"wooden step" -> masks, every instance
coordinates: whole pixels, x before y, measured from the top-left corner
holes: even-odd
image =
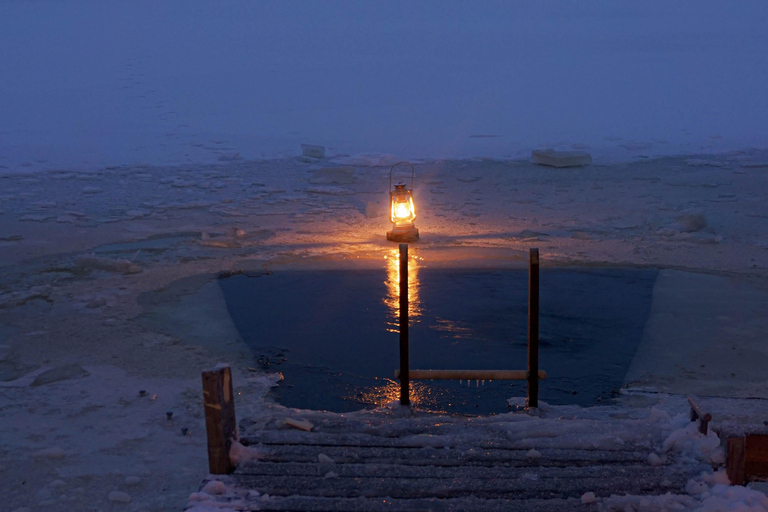
[[[226,509],[235,511],[250,510],[287,511],[300,512],[379,512],[383,511],[394,512],[463,512],[470,511],[493,512],[577,512],[595,510],[587,505],[583,505],[579,499],[547,499],[543,500],[533,499],[526,500],[516,499],[485,499],[473,497],[450,499],[400,499],[384,498],[380,500],[365,498],[334,498],[294,496],[286,498],[278,498],[258,503],[257,508],[242,508]]]
[[[529,450],[522,449],[480,449],[476,448],[460,449],[438,449],[427,447],[386,447],[352,446],[348,445],[338,446],[324,445],[263,445],[264,453],[262,460],[269,462],[318,462],[318,454],[324,454],[339,463],[384,463],[397,460],[400,465],[423,466],[427,465],[444,466],[466,465],[479,466],[507,465],[512,466],[548,465],[555,466],[583,466],[601,464],[647,464],[648,453],[639,451],[621,451],[550,449],[539,450],[540,458],[528,457]]]
[[[597,467],[583,475],[585,468],[510,468],[495,468],[475,474],[464,470],[478,468],[430,468],[422,473],[409,474],[404,471],[393,472],[393,476],[386,476],[381,472],[369,473],[369,469],[361,465],[346,469],[327,467],[315,472],[312,468],[291,468],[284,474],[248,474],[238,473],[234,474],[238,487],[267,490],[271,496],[312,496],[349,498],[358,497],[381,499],[388,497],[396,499],[429,498],[452,499],[457,497],[539,499],[579,497],[589,491],[598,495],[607,496],[617,491],[630,494],[659,494],[682,488],[690,475],[661,472],[651,466],[631,468]]]

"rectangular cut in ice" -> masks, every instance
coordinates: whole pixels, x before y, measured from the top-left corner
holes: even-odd
[[[588,165],[592,163],[592,158],[589,153],[576,151],[572,152],[560,151],[556,151],[552,149],[544,149],[542,150],[536,150],[532,151],[531,161],[536,164],[560,168],[567,167],[575,167]]]

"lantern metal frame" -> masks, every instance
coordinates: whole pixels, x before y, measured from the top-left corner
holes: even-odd
[[[419,231],[415,226],[413,222],[416,218],[414,202],[412,193],[415,173],[414,165],[409,162],[398,162],[390,168],[389,190],[390,200],[390,220],[393,224],[393,229],[387,232],[387,240],[400,243],[416,242],[419,238]],[[412,172],[410,189],[403,184],[397,184],[393,190],[392,185],[392,175],[394,168],[400,165],[410,165]],[[398,197],[406,196],[411,214],[411,219],[407,221],[399,223],[394,219],[394,214],[393,210],[396,195]]]

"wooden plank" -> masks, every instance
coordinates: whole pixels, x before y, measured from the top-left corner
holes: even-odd
[[[442,499],[417,499],[367,498],[363,497],[343,498],[308,497],[303,496],[273,497],[267,502],[258,501],[259,510],[270,511],[314,512],[426,512],[462,512],[471,511],[494,512],[572,512],[588,510],[578,498],[564,499],[487,499],[472,497],[456,498],[448,500]],[[252,510],[248,508],[234,508],[234,510]],[[228,506],[226,510],[233,510]]]
[[[495,380],[524,380],[528,379],[528,372],[524,370],[460,370],[410,370],[409,377],[412,380],[486,380],[490,381]],[[547,373],[542,370],[538,370],[539,379],[546,379]],[[400,370],[395,370],[395,378],[399,378]]]
[[[213,474],[222,474],[231,473],[234,469],[229,458],[229,452],[232,441],[236,436],[236,423],[233,389],[230,366],[222,366],[202,373],[203,396],[207,437],[209,465],[209,471]]]
[[[712,418],[711,414],[705,413],[695,397],[691,396],[688,396],[687,399],[691,407],[691,421],[700,420],[699,432],[705,435],[707,435],[708,425]]]
[[[731,484],[736,485],[743,485],[745,482],[745,471],[744,473],[746,441],[744,437],[728,437],[726,444],[726,471]]]
[[[539,252],[537,248],[531,248],[529,255],[529,296],[528,319],[528,360],[527,383],[527,398],[526,405],[529,407],[538,407],[539,377]]]
[[[340,464],[354,463],[365,464],[388,464],[396,461],[403,466],[470,466],[474,467],[507,466],[551,466],[555,467],[615,464],[623,465],[640,464],[647,464],[648,452],[545,449],[539,450],[542,458],[532,459],[527,456],[529,449],[516,450],[492,449],[481,450],[477,449],[470,450],[421,448],[365,447],[341,446],[262,445],[261,449],[266,450],[261,459],[266,462],[317,462],[319,453],[323,453]],[[237,471],[246,471],[249,464],[243,464]]]
[[[587,479],[604,477],[608,473],[623,475],[634,475],[640,478],[657,478],[666,468],[650,467],[647,463],[597,465],[593,463],[585,466],[549,466],[539,465],[540,460],[532,460],[523,465],[507,465],[485,466],[466,465],[460,466],[423,465],[406,465],[389,461],[385,463],[345,463],[321,464],[316,460],[303,462],[277,462],[261,461],[244,465],[236,470],[236,475],[300,477],[322,477],[331,471],[339,478],[410,478],[414,479],[437,478],[452,480],[464,478],[470,479],[489,480],[525,478],[533,474],[539,479],[555,479],[560,478]],[[671,468],[667,468],[670,474],[675,473]]]
[[[260,444],[281,446],[285,445],[329,447],[345,447],[366,448],[370,447],[393,448],[410,448],[430,450],[461,447],[465,450],[472,448],[476,451],[482,451],[494,449],[526,452],[531,449],[529,440],[524,443],[516,443],[506,435],[502,437],[494,437],[489,434],[485,439],[463,440],[449,436],[431,435],[413,435],[406,437],[390,437],[350,433],[351,434],[318,432],[307,433],[293,430],[265,431],[256,435],[241,438],[241,442],[246,445]],[[536,447],[541,452],[556,452],[560,451],[568,453],[583,451],[593,453],[627,452],[648,454],[651,450],[638,448],[594,449],[588,450],[569,447],[575,440],[569,440],[565,446],[551,445],[553,439],[547,439],[550,446]]]
[[[541,479],[532,471],[523,477],[487,479],[465,478],[446,479],[442,478],[392,478],[359,476],[352,478],[336,478],[263,476],[235,473],[234,477],[239,487],[262,490],[273,496],[287,496],[296,495],[352,498],[360,496],[369,497],[388,497],[397,499],[418,498],[448,498],[472,496],[486,498],[564,498],[581,496],[585,492],[607,493],[619,490],[623,493],[634,494],[664,493],[672,489],[682,489],[690,475],[666,475],[649,466],[644,473],[618,474],[607,466],[600,477],[580,479],[574,478],[561,478]],[[661,486],[662,479],[669,485]]]
[[[744,477],[746,481],[752,481],[755,477],[763,479],[768,478],[768,435],[762,434],[751,434],[746,436],[745,445]]]

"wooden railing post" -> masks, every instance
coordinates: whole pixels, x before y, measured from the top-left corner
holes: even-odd
[[[404,406],[410,406],[409,391],[409,335],[408,330],[409,319],[408,310],[409,306],[408,293],[408,244],[399,244],[399,276],[400,280],[399,293],[400,365],[400,404]]]
[[[538,249],[531,248],[529,258],[529,290],[528,325],[528,358],[527,407],[538,407],[539,367],[539,271],[539,256]]]
[[[688,396],[688,401],[691,407],[690,417],[692,421],[700,420],[699,428],[699,432],[704,435],[707,435],[708,431],[708,425],[712,418],[711,414],[703,412],[703,410],[700,406],[696,398],[692,396]]]
[[[202,377],[204,406],[208,447],[209,468],[210,474],[225,474],[230,473],[235,470],[230,461],[229,453],[233,439],[237,436],[233,389],[230,366],[218,366],[212,370],[203,372]]]

